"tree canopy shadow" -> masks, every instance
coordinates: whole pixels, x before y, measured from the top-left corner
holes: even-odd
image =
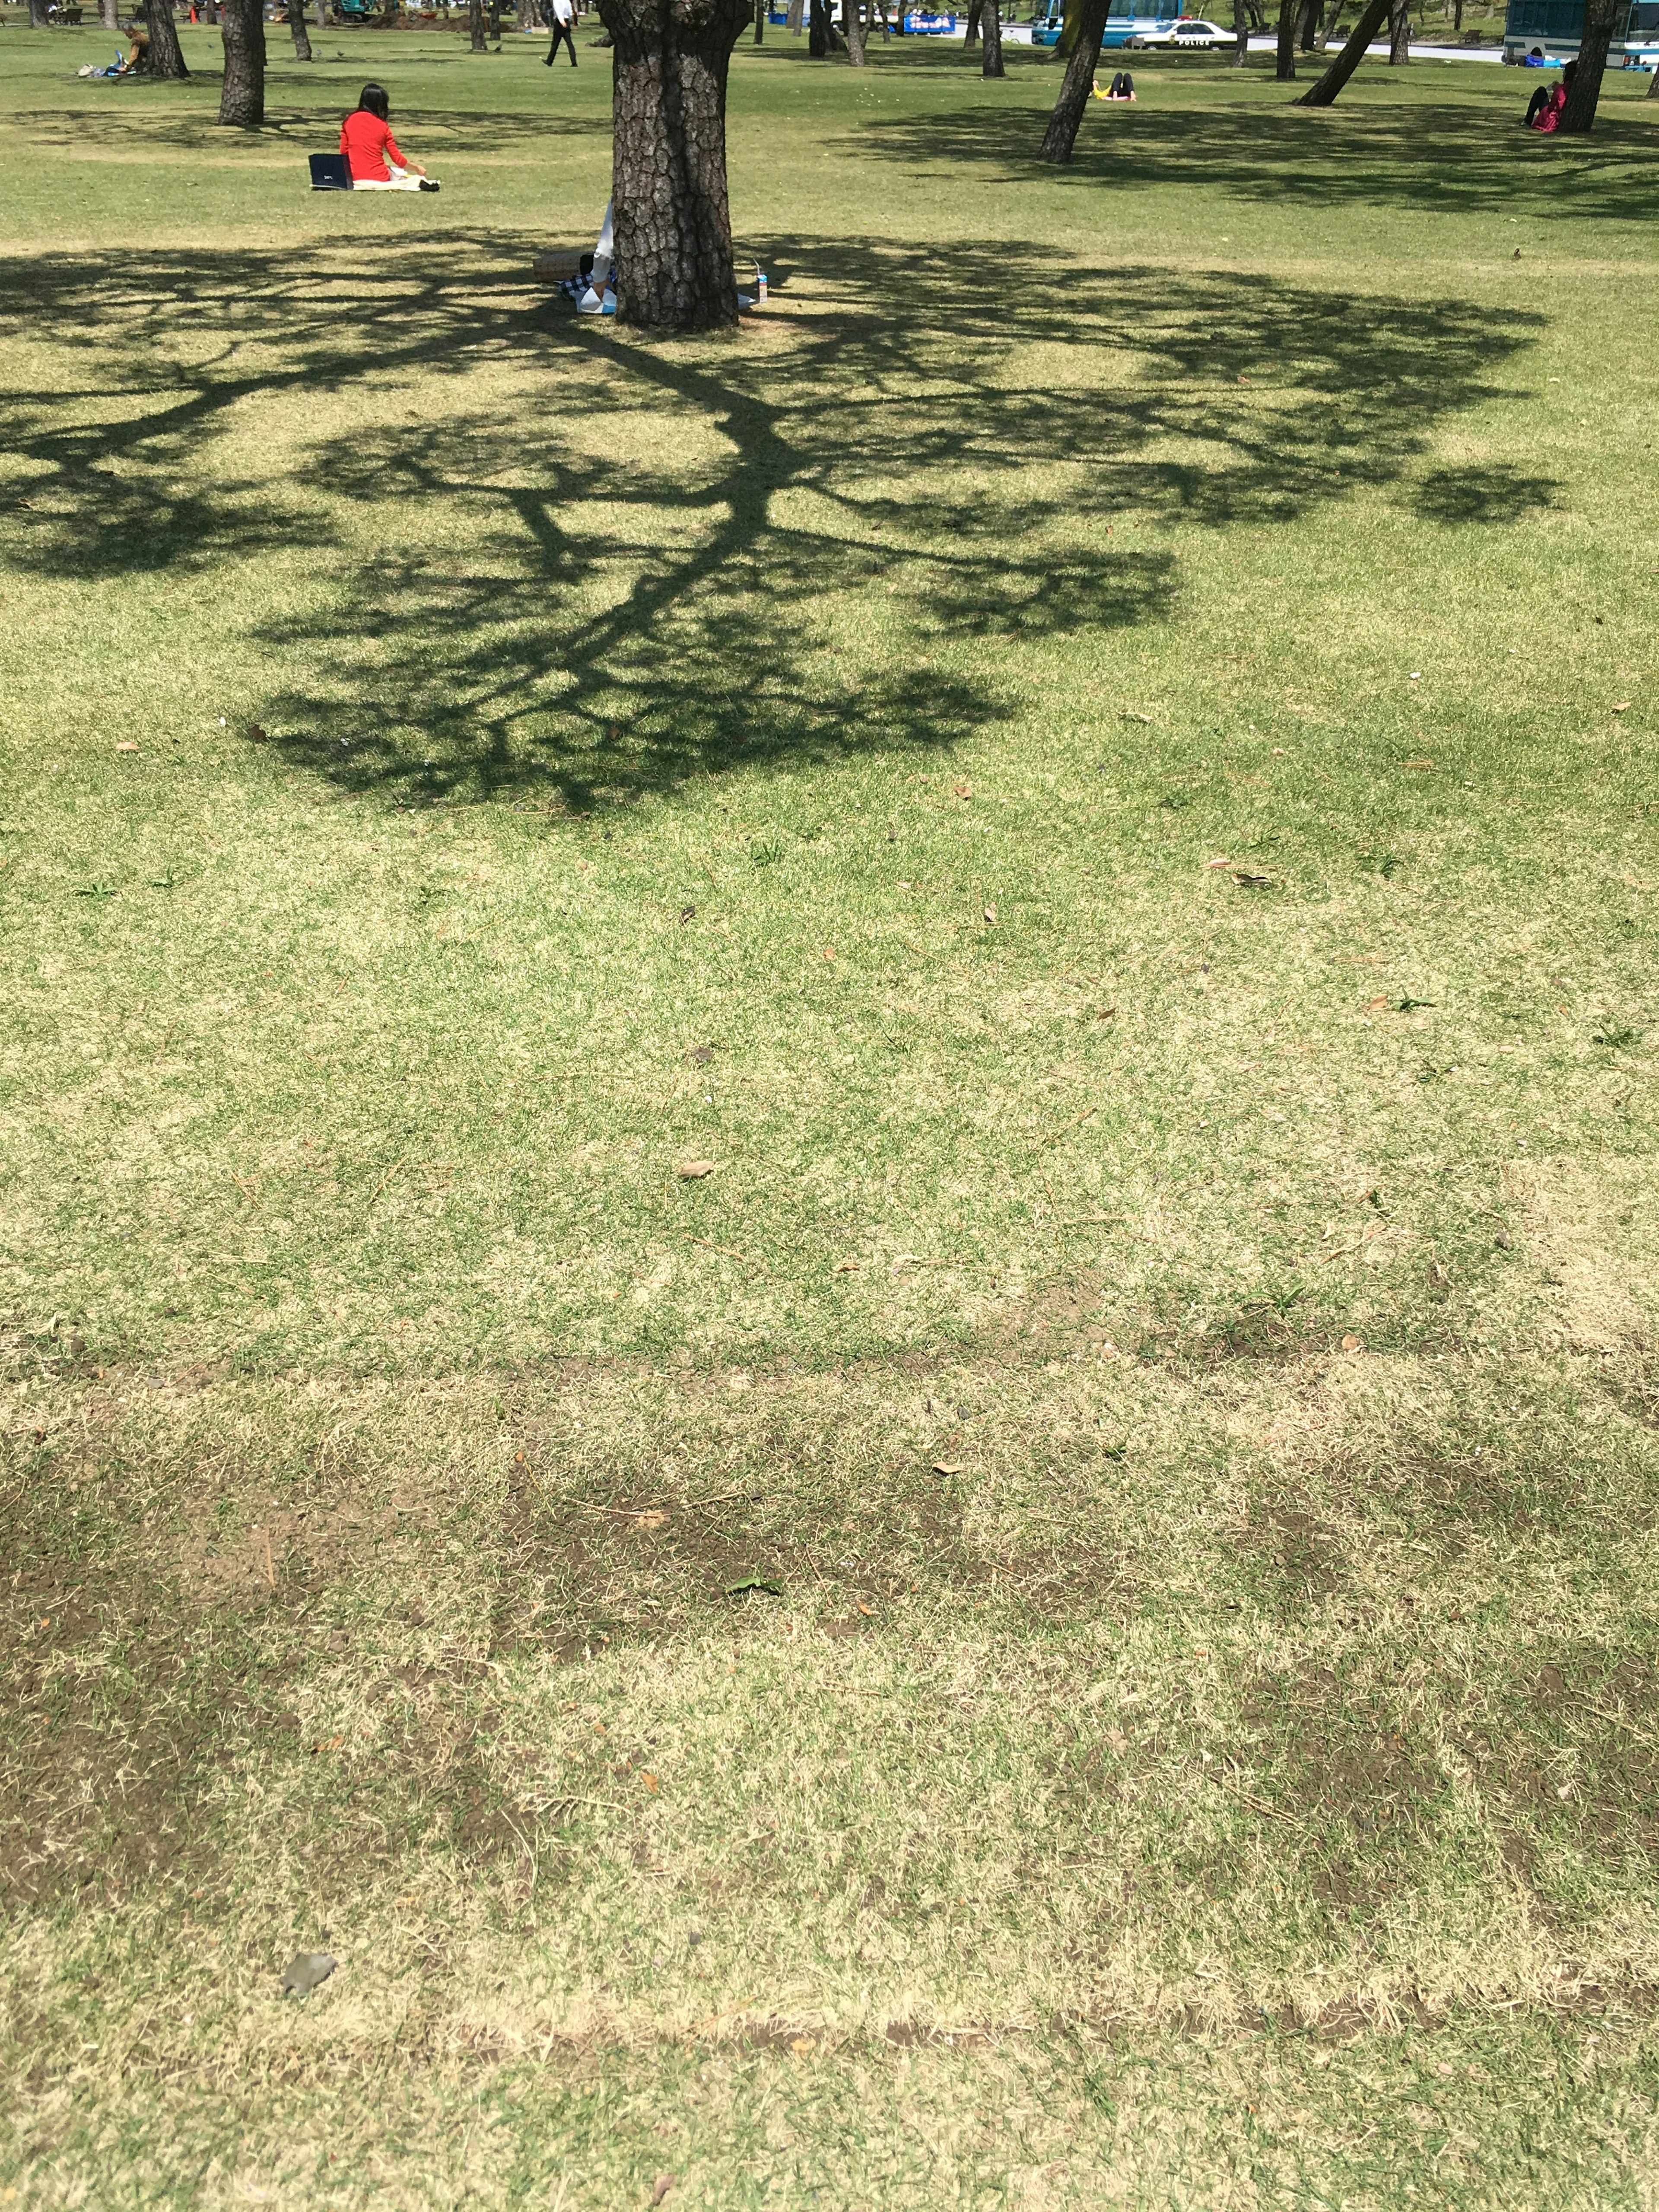
[[[1062,283],[1010,295],[1008,263],[1035,246],[775,239],[770,260],[793,307],[732,337],[664,342],[580,324],[563,301],[530,291],[496,241],[446,234],[421,248],[384,246],[369,271],[348,248],[81,257],[0,264],[0,294],[85,359],[77,392],[15,397],[9,477],[25,504],[0,513],[4,556],[43,575],[192,569],[283,542],[317,544],[330,586],[264,618],[257,640],[289,677],[258,718],[288,758],[346,790],[406,805],[483,797],[588,810],[750,763],[812,763],[863,750],[942,748],[1024,703],[1020,643],[1164,620],[1181,583],[1167,527],[1279,524],[1361,487],[1407,477],[1445,416],[1490,397],[1492,375],[1542,327],[1535,313],[1357,296],[1250,275],[1071,266]],[[285,497],[291,454],[260,481],[220,469],[215,446],[240,400],[357,390],[418,377],[448,380],[453,398],[422,414],[310,438],[304,500]],[[482,364],[532,378],[532,403],[471,396],[467,378]],[[348,553],[330,526],[377,511],[396,520],[373,555]]]
[[[206,102],[190,107],[21,111],[10,118],[40,150],[70,154],[112,151],[137,156],[161,150],[239,159],[243,148],[268,143],[293,143],[297,160],[303,148],[333,147],[343,116],[352,107],[362,72],[355,69],[346,82],[355,88],[334,99],[301,106],[270,106],[259,132],[250,134],[227,131]],[[545,149],[549,141],[603,137],[608,143],[612,129],[609,114],[550,116],[507,110],[463,110],[400,106],[393,112],[394,127],[413,144],[441,142],[446,153],[478,150],[495,155],[520,144]],[[218,83],[222,71],[197,71],[197,82]]]
[[[1551,478],[1526,475],[1504,464],[1432,471],[1412,485],[1410,504],[1424,518],[1449,527],[1467,525],[1509,526],[1525,519],[1529,513],[1555,506],[1559,485]]]
[[[1659,134],[1650,124],[1602,109],[1593,140],[1541,138],[1520,128],[1520,106],[1507,118],[1483,101],[1377,106],[1358,100],[1322,110],[1300,108],[1288,87],[1283,105],[1188,109],[1142,106],[1086,117],[1070,167],[1057,171],[1036,161],[1048,111],[1026,105],[866,119],[845,143],[911,169],[963,175],[988,167],[1005,174],[1038,174],[1073,189],[1109,185],[1118,193],[1188,185],[1243,201],[1293,202],[1303,208],[1382,205],[1562,219],[1649,222],[1659,173]]]

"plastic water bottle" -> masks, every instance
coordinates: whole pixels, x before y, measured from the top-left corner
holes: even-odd
[[[602,314],[614,316],[617,311],[617,295],[614,289],[607,286],[604,295],[601,307]]]
[[[765,307],[768,301],[768,280],[765,272],[757,267],[756,306],[757,309]]]

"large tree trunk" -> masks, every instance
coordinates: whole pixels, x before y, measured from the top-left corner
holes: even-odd
[[[1039,159],[1060,167],[1069,163],[1082,118],[1087,105],[1109,9],[1109,0],[1080,0],[1073,42],[1062,85],[1039,150]]]
[[[30,28],[50,28],[50,24],[46,11],[46,0],[28,0],[28,21]]]
[[[148,35],[147,49],[138,72],[148,77],[166,80],[182,80],[189,75],[182,55],[173,16],[173,0],[147,0],[143,11]]]
[[[1296,75],[1295,44],[1298,0],[1281,0],[1277,30],[1276,77],[1279,82],[1294,81]]]
[[[971,0],[964,27],[964,53],[971,52],[979,42],[983,0]]]
[[[1248,60],[1249,30],[1249,17],[1247,0],[1234,0],[1235,58],[1234,65],[1240,69],[1246,67]]]
[[[316,14],[317,27],[319,33],[325,31],[328,27],[328,0],[316,0]]]
[[[1318,81],[1297,104],[1315,106],[1332,105],[1361,60],[1389,12],[1391,0],[1369,0],[1344,46]]]
[[[264,120],[264,83],[266,56],[261,0],[223,0],[222,28],[224,68],[219,120],[221,125],[247,128],[261,128]]]
[[[309,63],[313,59],[305,15],[305,0],[288,0],[288,8],[296,62]]]
[[[488,27],[489,39],[498,48],[501,41],[501,0],[488,0]],[[573,21],[573,44],[574,25]]]
[[[785,27],[793,33],[798,36],[802,29],[805,0],[787,0]]]
[[[1001,79],[1006,76],[998,0],[983,0],[981,20],[984,43],[981,74],[983,79]]]
[[[753,42],[757,47],[763,44],[765,26],[769,0],[755,0]]]
[[[1624,22],[1626,13],[1626,0],[1586,0],[1583,26],[1574,75],[1558,129],[1561,134],[1584,134],[1593,130],[1609,47],[1613,37]]]
[[[118,33],[119,28],[118,12],[118,0],[100,0],[100,22],[103,28],[109,33]]]
[[[864,0],[842,0],[842,28],[847,46],[849,65],[858,68],[866,66],[866,27],[864,15]]]
[[[648,329],[697,329],[733,325],[738,315],[726,180],[725,123],[726,80],[731,52],[747,15],[749,0],[599,0],[599,12],[613,41],[613,204],[620,319]]]
[[[485,28],[484,0],[468,0],[469,51],[474,53],[482,53],[487,51]]]
[[[1409,0],[1391,0],[1389,14],[1390,46],[1389,64],[1391,67],[1406,65],[1409,61]]]

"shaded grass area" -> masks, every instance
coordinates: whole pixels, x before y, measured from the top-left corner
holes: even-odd
[[[1370,72],[1310,128],[1261,72],[1149,66],[1132,117],[1091,115],[1069,175],[1029,162],[1054,72],[1021,60],[1003,86],[908,46],[855,79],[771,40],[733,77],[733,193],[775,304],[735,340],[658,345],[580,326],[527,280],[532,248],[592,239],[607,169],[604,73],[349,33],[311,77],[282,64],[269,134],[218,134],[213,88],[76,87],[74,39],[23,38],[0,95],[18,186],[0,293],[9,439],[0,465],[5,1323],[0,1879],[6,1903],[4,2183],[35,2203],[635,2203],[891,2204],[1639,2204],[1653,2173],[1655,1276],[1650,657],[1638,576],[1651,524],[1639,210],[1648,123],[1620,85],[1589,147],[1540,149],[1511,132],[1512,77]],[[436,202],[312,202],[300,160],[367,73],[446,178]],[[312,1996],[279,1995],[287,1960],[322,1947],[340,1963]]]

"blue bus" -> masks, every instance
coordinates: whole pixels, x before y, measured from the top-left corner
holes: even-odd
[[[1125,46],[1134,39],[1158,33],[1170,34],[1182,15],[1181,8],[1157,0],[1150,11],[1144,0],[1138,12],[1133,0],[1111,0],[1102,41],[1102,50]],[[1064,0],[1042,0],[1030,24],[1033,46],[1053,47],[1059,42],[1063,25]],[[1650,4],[1650,0],[1638,0],[1638,4]],[[1659,8],[1659,0],[1650,0],[1650,4]],[[1583,0],[1577,0],[1582,14]]]
[[[1585,0],[1510,0],[1506,14],[1503,59],[1518,64],[1536,53],[1556,64],[1576,55],[1582,38]],[[1659,64],[1659,0],[1632,0],[1621,39],[1615,39],[1609,52],[1609,61],[1650,70]]]

